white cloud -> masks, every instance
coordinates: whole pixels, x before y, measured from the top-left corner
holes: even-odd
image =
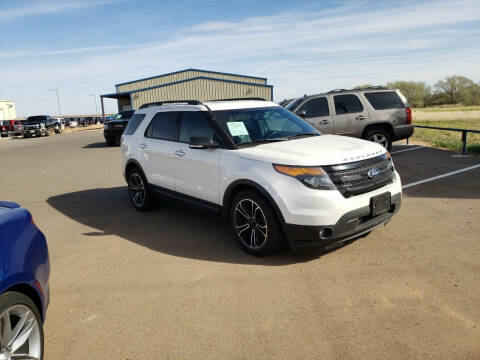
[[[46,2],[38,2],[31,3],[25,6],[8,8],[3,8],[0,14],[0,21],[6,21],[29,16],[52,14],[73,10],[111,4],[114,0],[96,0],[90,1],[84,0],[72,1],[64,0],[66,1]]]
[[[180,30],[171,40],[141,44],[111,45],[65,49],[32,51],[43,56],[31,61],[28,55],[32,53],[11,49],[0,61],[0,96],[13,97],[1,90],[3,82],[15,93],[21,92],[22,104],[29,112],[46,105],[29,101],[24,95],[55,87],[61,87],[66,109],[70,112],[82,112],[82,106],[90,106],[86,95],[77,100],[79,91],[101,93],[114,92],[112,84],[189,67],[199,68],[269,77],[269,82],[275,85],[274,91],[276,99],[366,83],[382,84],[396,79],[434,81],[449,74],[458,73],[480,80],[480,49],[472,45],[480,42],[480,29],[471,27],[467,32],[462,27],[480,19],[480,2],[473,0],[458,0],[453,7],[450,1],[440,1],[396,3],[396,8],[371,9],[368,2],[355,2],[331,10],[316,12],[299,11],[292,13],[246,18],[236,22],[208,22]]]

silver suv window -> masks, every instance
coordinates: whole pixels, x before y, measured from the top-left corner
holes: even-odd
[[[178,141],[179,124],[180,112],[159,112],[154,116],[145,132],[145,136],[149,138],[159,139],[166,140],[174,141]]]
[[[326,97],[320,97],[309,100],[302,105],[296,112],[297,114],[305,110],[306,115],[305,117],[309,118],[314,117],[329,116],[329,111],[328,102]]]
[[[345,95],[338,95],[334,96],[335,111],[337,115],[349,113],[355,113],[363,111],[363,106],[357,96],[352,94],[347,94]]]
[[[403,108],[405,107],[402,101],[398,95],[395,91],[386,91],[384,92],[367,92],[364,94],[367,99],[374,108],[376,110],[383,110],[388,109]]]

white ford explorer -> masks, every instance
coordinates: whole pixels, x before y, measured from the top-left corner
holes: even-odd
[[[401,203],[401,182],[388,152],[379,144],[354,138],[322,134],[304,120],[273,102],[241,99],[203,102],[193,100],[164,102],[143,105],[131,118],[121,140],[123,159],[122,166],[132,204],[140,211],[150,208],[155,197],[168,197],[220,213],[230,221],[233,232],[245,250],[256,255],[266,255],[275,252],[287,241],[292,248],[331,247],[366,234],[375,228],[388,222],[393,215],[399,211]]]

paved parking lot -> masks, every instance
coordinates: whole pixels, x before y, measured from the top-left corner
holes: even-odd
[[[18,202],[29,209],[48,240],[52,264],[51,301],[46,324],[46,359],[261,359],[265,358],[280,359],[480,359],[480,167],[406,188],[401,212],[386,227],[378,229],[369,236],[329,253],[284,253],[265,259],[249,256],[237,245],[226,223],[219,219],[169,202],[148,213],[139,213],[130,206],[121,172],[119,148],[106,148],[101,131],[86,131],[41,138],[0,140],[0,198]],[[391,152],[405,185],[480,164],[479,157],[456,157],[449,151],[398,145]]]

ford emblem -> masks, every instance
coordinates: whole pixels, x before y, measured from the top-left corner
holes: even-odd
[[[373,169],[369,170],[367,174],[369,178],[372,178],[377,176],[381,173],[380,172],[377,168],[371,168]]]

